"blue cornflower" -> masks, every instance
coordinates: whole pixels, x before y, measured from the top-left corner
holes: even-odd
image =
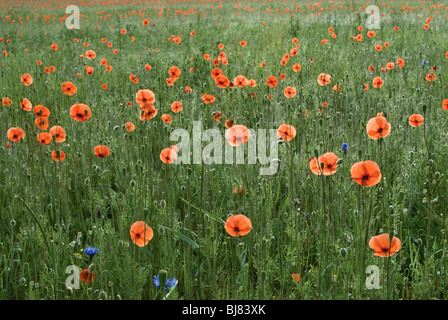
[[[424,58],[421,63],[422,65],[423,66],[424,66],[429,63],[429,61],[425,61]]]
[[[99,249],[95,247],[87,247],[84,251],[84,253],[90,256],[91,257],[92,257],[96,254],[99,253]]]
[[[169,278],[166,279],[165,287],[165,291],[167,291],[167,287],[168,288],[176,286],[178,281],[177,280],[174,276],[172,280]],[[153,284],[154,283],[156,288],[159,288],[160,286],[159,274],[158,275],[154,276]]]
[[[343,143],[341,148],[343,152],[344,151],[345,153],[346,149],[347,151],[348,145],[347,143]]]

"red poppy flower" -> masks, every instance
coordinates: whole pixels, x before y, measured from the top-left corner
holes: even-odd
[[[388,257],[393,255],[399,251],[401,247],[401,240],[394,236],[390,242],[390,235],[384,233],[371,238],[369,242],[369,246],[375,251],[374,254],[375,256]]]
[[[90,109],[87,105],[83,104],[74,104],[70,109],[70,115],[74,120],[82,122],[89,120],[92,114]]]
[[[25,132],[19,127],[13,127],[9,129],[8,128],[7,135],[8,139],[13,142],[21,142],[25,137]]]
[[[236,147],[242,144],[247,142],[250,136],[250,131],[246,126],[242,125],[234,125],[227,130],[226,131],[225,136],[228,141],[232,146]]]
[[[21,81],[25,86],[29,86],[33,83],[33,79],[31,75],[29,74],[23,74],[21,77]]]
[[[364,187],[368,187],[373,186],[377,184],[381,181],[381,177],[382,177],[380,169],[377,163],[372,161],[368,160],[364,161],[358,162],[352,165],[351,170],[351,178],[360,185]]]
[[[174,160],[177,159],[177,154],[173,149],[169,148],[166,148],[162,150],[160,154],[160,160],[165,163],[169,164],[173,163]]]
[[[228,218],[225,224],[225,229],[229,235],[234,236],[234,237],[247,235],[251,230],[252,226],[251,221],[247,216],[240,214],[236,214],[238,215],[233,215]]]
[[[289,141],[293,139],[296,135],[296,129],[291,125],[285,124],[281,124],[283,125],[280,125],[277,131],[277,136],[284,141]]]
[[[418,114],[414,114],[409,117],[409,124],[414,127],[417,127],[423,124],[424,119],[422,115]]]
[[[133,223],[130,229],[130,235],[132,240],[137,246],[142,247],[143,247],[149,243],[149,242],[153,237],[153,232],[152,228],[147,225],[144,221],[135,221],[137,222]]]
[[[366,129],[368,134],[371,139],[376,140],[380,138],[380,137],[385,138],[390,134],[391,130],[391,125],[383,115],[382,117],[382,113],[378,113],[376,117],[369,120],[367,124]]]
[[[94,146],[94,151],[96,156],[99,158],[105,158],[110,155],[110,150],[107,146],[103,145],[99,145],[95,147]]]

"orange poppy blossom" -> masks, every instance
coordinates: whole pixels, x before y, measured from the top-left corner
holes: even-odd
[[[294,126],[286,124],[281,124],[283,125],[280,125],[277,131],[277,134],[278,138],[284,141],[289,141],[293,139],[296,135],[296,130]]]
[[[135,125],[131,122],[126,122],[125,126],[127,131],[130,132],[131,132],[135,130]]]
[[[161,117],[161,119],[164,120],[162,121],[166,123],[170,123],[172,122],[172,118],[173,118],[171,115],[167,114],[163,114]]]
[[[330,75],[323,73],[321,73],[318,77],[318,79],[317,80],[319,85],[324,86],[330,83],[332,77]]]
[[[236,86],[241,87],[245,87],[247,85],[248,81],[246,77],[242,75],[238,75],[240,76],[235,77],[233,82],[234,82]]]
[[[412,114],[409,118],[409,124],[414,127],[417,127],[423,124],[424,118],[421,114]]]
[[[166,78],[166,84],[170,86],[173,86],[175,81],[176,81],[176,80],[172,78],[168,78],[167,80]]]
[[[219,75],[214,78],[215,82],[216,85],[220,88],[226,88],[230,85],[230,81],[226,76],[222,75]]]
[[[174,81],[178,79],[181,74],[181,70],[176,66],[172,66],[169,70],[169,74],[170,76]]]
[[[225,136],[227,140],[232,146],[236,147],[242,144],[247,142],[250,136],[250,131],[246,126],[242,125],[233,125],[233,126],[226,130]]]
[[[216,112],[214,112],[213,115],[214,120],[218,122],[220,121],[222,116],[222,112],[218,111]]]
[[[49,125],[48,118],[46,117],[37,117],[35,120],[35,125],[36,125],[38,129],[42,130],[46,130],[47,129]]]
[[[110,155],[110,150],[107,146],[103,145],[99,145],[95,147],[94,146],[94,151],[95,155],[99,158],[105,158]]]
[[[62,161],[66,158],[66,157],[65,153],[61,150],[53,150],[51,154],[52,159],[57,162]]]
[[[136,98],[137,104],[141,107],[142,107],[146,104],[151,103],[149,104],[154,104],[155,102],[155,95],[151,90],[147,89],[142,89],[144,90],[139,90],[136,94]]]
[[[96,56],[96,55],[95,51],[91,50],[87,50],[89,51],[86,51],[85,55],[87,59],[91,60],[95,58]]]
[[[90,109],[87,105],[80,103],[82,104],[77,104],[73,105],[70,109],[70,116],[75,120],[80,122],[84,122],[90,119],[92,113]]]
[[[444,110],[448,110],[448,99],[444,99],[442,103],[442,109]]]
[[[92,75],[94,72],[94,68],[89,66],[85,66],[85,70],[87,75]]]
[[[395,65],[393,62],[390,62],[386,64],[386,69],[389,70],[390,70],[394,69]]]
[[[317,158],[316,157],[309,159],[309,163],[310,169],[313,173],[317,175],[321,175],[322,174],[326,176],[331,175],[333,175],[337,170],[339,158],[333,153],[329,152]]]
[[[67,95],[71,96],[77,92],[77,88],[70,80],[69,82],[65,82],[61,84],[62,88],[62,93]]]
[[[26,98],[23,98],[20,104],[20,106],[23,110],[28,112],[32,110],[32,105],[30,101]]]
[[[404,59],[400,58],[397,59],[397,66],[398,64],[399,68],[403,68],[405,66],[405,62]]]
[[[426,76],[426,80],[430,82],[435,80],[436,78],[436,74],[432,72],[428,73]]]
[[[293,71],[295,72],[299,72],[301,69],[301,65],[299,64],[294,64],[293,67]]]
[[[171,110],[175,113],[177,113],[181,111],[182,109],[182,103],[179,101],[174,101],[171,105]]]
[[[382,117],[382,112],[377,114],[377,117],[373,118],[371,118],[368,122],[366,127],[367,133],[371,139],[376,140],[380,138],[380,137],[385,138],[390,134],[391,130],[391,125],[383,115]]]
[[[223,71],[219,68],[215,68],[211,71],[211,75],[214,80],[217,76],[222,75],[223,75]]]
[[[12,104],[12,100],[10,98],[6,97],[4,98],[2,98],[2,105],[6,106],[10,106]]]
[[[383,78],[377,77],[376,76],[373,80],[373,86],[376,88],[381,88],[383,86],[384,82],[382,79]]]
[[[242,187],[239,188],[237,187],[234,188],[234,193],[237,194],[243,194],[244,192],[244,188]]]
[[[230,128],[234,126],[234,122],[233,119],[229,119],[225,121],[225,124],[226,128]]]
[[[155,109],[154,105],[150,103],[146,103],[140,110],[139,117],[141,121],[149,120],[153,118],[157,115],[158,111],[158,109]]]
[[[66,133],[62,126],[55,125],[57,126],[53,126],[50,130],[50,134],[54,137],[56,142],[59,143],[65,142],[66,140]]]
[[[235,237],[247,235],[251,230],[252,228],[252,224],[250,219],[244,215],[240,214],[229,216],[225,223],[224,227],[228,234]]]
[[[29,74],[23,74],[21,77],[21,82],[26,86],[30,86],[33,82],[33,77]]]
[[[269,76],[266,81],[267,85],[272,88],[276,87],[278,84],[278,79],[274,76]]]
[[[41,144],[46,145],[50,144],[52,140],[52,135],[46,132],[42,132],[37,135],[37,139]]]
[[[9,129],[8,128],[7,135],[8,139],[13,142],[20,142],[25,138],[25,134],[24,130],[19,127],[13,127]]]
[[[256,87],[257,84],[256,81],[257,80],[251,79],[249,81],[248,79],[247,85],[251,87]]]
[[[300,274],[292,274],[292,279],[296,281],[297,282],[301,281],[300,280]]]
[[[130,235],[132,240],[137,246],[142,247],[146,246],[153,237],[153,231],[151,227],[147,225],[144,221],[137,221],[132,224],[132,225],[130,229]]]
[[[284,93],[285,97],[290,98],[294,97],[296,94],[296,89],[295,87],[287,86],[284,91]]]
[[[95,273],[94,272],[89,270],[90,269],[85,269],[79,273],[79,277],[82,282],[85,283],[90,283],[96,280],[97,277]]]
[[[38,105],[33,108],[33,110],[34,114],[39,117],[41,117],[48,118],[50,115],[50,110],[47,108],[41,105]]]
[[[177,159],[177,152],[170,148],[166,148],[162,150],[160,154],[160,160],[165,163],[169,164],[173,163],[174,160]]]
[[[372,161],[369,160],[365,161],[357,162],[351,166],[351,178],[360,185],[364,187],[368,187],[373,186],[377,184],[381,181],[381,177],[382,177],[380,169],[377,163]]]
[[[398,252],[401,248],[401,241],[397,237],[393,236],[390,242],[390,235],[385,233],[372,237],[369,242],[369,246],[374,250],[374,255],[382,257],[389,257],[393,255]]]
[[[214,102],[215,101],[215,97],[213,95],[207,94],[202,94],[202,98],[205,104],[209,104]]]

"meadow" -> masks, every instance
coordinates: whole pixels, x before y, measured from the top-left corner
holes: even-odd
[[[0,300],[141,300],[273,300],[419,300],[448,298],[447,258],[448,188],[448,4],[444,1],[210,1],[87,1],[2,1],[0,5],[0,251]],[[185,150],[170,138],[173,131],[180,128],[193,135],[193,124],[199,121],[201,130],[214,129],[221,133],[223,146],[229,143],[246,150],[244,164],[175,163]],[[278,171],[271,175],[259,175],[262,163],[248,164],[249,143],[256,138],[232,129],[275,129]],[[79,7],[79,28],[67,28],[66,5]],[[380,19],[372,29],[367,6],[376,5]],[[211,142],[199,141],[202,150]]]

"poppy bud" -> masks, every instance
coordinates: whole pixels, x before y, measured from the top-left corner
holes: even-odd
[[[68,295],[72,295],[73,293],[73,289],[70,287],[65,288],[67,289],[67,293]]]
[[[88,267],[89,271],[89,272],[93,272],[95,266],[93,265],[95,264],[93,264],[89,265],[89,269]]]
[[[165,270],[160,270],[158,274],[159,278],[159,283],[161,284],[165,284],[166,282],[167,275],[167,271]],[[160,285],[160,287],[163,291],[164,290],[164,286]]]
[[[342,164],[343,160],[344,159],[337,159],[339,160],[335,163],[338,165]]]
[[[134,188],[136,184],[137,183],[133,180],[131,180],[130,184],[132,189],[133,188]]]
[[[319,157],[318,152],[317,148],[316,150],[315,148],[314,153],[316,158],[318,158]]]

